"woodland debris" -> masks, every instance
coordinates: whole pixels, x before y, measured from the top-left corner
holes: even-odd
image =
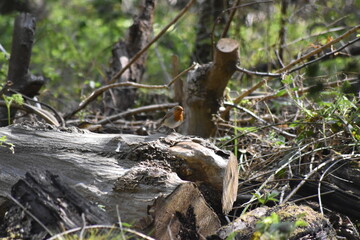
[[[280,205],[270,208],[266,206],[260,207],[246,213],[232,222],[218,230],[217,234],[211,239],[225,239],[233,233],[236,232],[234,239],[242,240],[259,239],[262,235],[256,227],[264,218],[269,216],[274,213],[280,217],[280,223],[273,222],[273,225],[269,229],[269,233],[271,229],[274,236],[285,236],[291,232],[290,236],[286,239],[296,240],[323,239],[336,240],[336,233],[335,231],[327,219],[317,212],[308,206],[291,204],[287,204],[283,205]],[[293,228],[294,224],[297,220],[303,221],[307,226]]]

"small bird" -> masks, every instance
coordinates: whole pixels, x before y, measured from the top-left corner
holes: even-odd
[[[156,129],[158,129],[162,126],[166,126],[173,129],[177,127],[183,123],[184,117],[184,112],[183,107],[179,106],[176,106],[174,107],[168,111],[161,121],[158,128]]]

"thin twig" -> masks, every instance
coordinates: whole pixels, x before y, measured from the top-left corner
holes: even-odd
[[[128,110],[124,112],[118,113],[120,114],[113,115],[98,122],[96,123],[102,125],[113,122],[119,119],[129,116],[145,112],[153,112],[157,110],[163,110],[168,109],[174,107],[178,105],[177,103],[168,103],[164,104],[158,104],[154,105],[144,106],[137,108]]]
[[[25,213],[27,214],[37,222],[46,232],[52,236],[54,236],[54,232],[53,234],[52,231],[48,228],[34,215],[24,206],[16,199],[10,195],[8,194],[6,194],[6,197],[13,201],[14,203],[24,210]]]
[[[124,239],[126,239],[125,237],[124,230],[122,224],[122,222],[120,214],[118,205],[116,205],[116,210],[118,219],[119,229],[120,227],[120,232],[122,239],[126,240]]]
[[[236,70],[240,71],[241,72],[245,73],[249,75],[253,75],[265,77],[281,77],[282,74],[273,73],[263,72],[253,71],[243,68],[239,66],[236,66]]]
[[[314,195],[309,195],[305,197],[298,198],[292,201],[292,203],[294,203],[307,200],[308,199],[314,198],[318,196],[318,194],[312,194]],[[322,196],[333,193],[336,191],[334,190],[328,190],[330,191],[322,192],[321,195]]]
[[[81,215],[82,221],[82,225],[81,230],[79,236],[79,240],[83,240],[85,231],[86,223],[85,215],[83,212]]]
[[[53,236],[47,240],[55,240],[67,234],[73,233],[78,231],[81,230],[81,227],[78,227],[65,231]],[[128,232],[136,235],[146,240],[157,240],[151,237],[134,230],[127,228],[122,229],[126,232]],[[107,225],[93,225],[91,226],[86,226],[85,229],[97,229],[101,228],[108,229],[119,229],[119,227]]]
[[[355,43],[356,42],[360,40],[359,36],[358,38],[356,38],[343,45],[343,46],[333,51],[327,53],[322,56],[311,61],[309,61],[300,66],[297,67],[290,70],[288,73],[291,73],[297,71],[302,68],[304,68],[304,67],[319,61],[336,53],[339,52],[350,45]]]
[[[150,85],[142,84],[131,82],[121,82],[119,83],[115,83],[103,86],[103,87],[97,89],[90,94],[86,99],[81,102],[77,108],[70,113],[65,115],[64,118],[67,119],[71,117],[79,111],[86,107],[86,106],[104,92],[108,90],[109,89],[117,87],[133,87],[138,88],[157,89],[168,89],[167,85]]]
[[[169,87],[183,75],[194,68],[194,67],[198,65],[197,63],[193,63],[190,67],[186,69],[173,78],[173,79],[167,86]]]
[[[357,76],[356,78],[352,78],[346,79],[341,80],[327,83],[324,83],[323,86],[325,88],[337,86],[344,83],[346,81],[350,83],[357,82],[358,80]],[[275,94],[267,95],[257,96],[250,99],[257,101],[265,101],[279,97],[276,92]],[[297,94],[301,95],[305,93],[306,93],[313,88],[314,88],[315,85],[314,85],[298,90],[296,90]],[[284,93],[281,97],[288,96],[288,93]]]
[[[54,108],[47,104],[33,99],[13,89],[10,89],[10,91],[18,94],[21,94],[23,98],[28,99],[26,100],[30,101],[34,103],[37,103],[46,107],[52,111],[56,117],[60,120],[61,124],[61,126],[65,126],[65,122],[63,118],[61,116]]]
[[[160,37],[166,33],[168,29],[180,19],[188,10],[195,1],[196,0],[190,0],[188,3],[175,18],[160,31],[145,47],[135,54],[135,55],[120,71],[115,74],[109,82],[109,84],[111,84],[115,82],[134,62],[156,42]]]
[[[282,203],[283,204],[287,202],[301,187],[306,182],[305,180],[309,179],[309,178],[323,167],[325,166],[332,161],[334,160],[332,159],[330,159],[320,164],[312,171],[307,174],[306,175],[301,181],[289,194],[284,200]]]
[[[320,210],[322,215],[324,215],[321,196],[322,195],[321,192],[321,184],[323,179],[327,174],[328,171],[339,162],[345,159],[340,159],[336,161],[323,172],[321,176],[318,183],[318,201]]]
[[[250,6],[256,4],[266,3],[275,2],[272,0],[267,0],[263,1],[259,1],[248,3],[243,4],[226,9],[221,12],[214,22],[213,27],[212,25],[211,36],[211,51],[213,51],[215,43],[214,36],[215,29],[217,24],[220,20],[220,19],[226,12],[231,11],[235,9]],[[212,54],[213,56],[213,53]]]
[[[22,103],[21,105],[18,104],[13,102],[11,105],[12,108],[20,109],[29,113],[32,113],[37,115],[43,119],[48,123],[53,125],[58,126],[60,125],[55,117],[47,111],[43,109],[40,109],[26,103]],[[0,106],[4,106],[5,108],[6,104],[5,101],[0,101]]]
[[[245,108],[238,105],[226,103],[225,105],[234,107],[247,113],[259,121],[266,124],[270,124],[267,121],[261,118],[251,111]],[[274,126],[272,126],[270,127],[284,135],[295,138],[297,135],[292,134],[285,131],[281,129]]]
[[[316,37],[327,34],[332,32],[336,32],[345,30],[350,27],[335,27],[337,28],[333,28],[326,31],[323,31],[319,33],[314,34],[304,37],[296,39],[288,43],[281,45],[282,48],[287,47],[296,43],[303,41],[307,39]]]
[[[236,3],[234,0],[232,7],[229,17],[229,18],[224,27],[224,29],[222,33],[221,38],[225,38],[227,34],[230,27],[231,23],[233,20],[235,14],[238,8],[235,7],[240,4],[241,0],[237,0]]]

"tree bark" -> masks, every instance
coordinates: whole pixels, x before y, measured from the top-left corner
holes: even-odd
[[[235,71],[235,67],[239,60],[238,43],[232,39],[224,38],[219,40],[215,48],[214,61],[208,64],[202,65],[193,71],[189,72],[184,88],[185,90],[184,98],[185,112],[184,132],[189,135],[195,135],[203,137],[209,137],[215,133],[216,127],[212,120],[213,114],[217,114],[220,107],[223,101],[223,96],[225,88],[232,75]]]
[[[133,25],[129,29],[127,37],[125,40],[119,40],[114,46],[112,50],[112,57],[110,61],[110,68],[107,74],[109,79],[123,68],[130,60],[133,56],[147,45],[150,40],[152,32],[153,16],[155,8],[155,0],[146,0],[142,10],[138,17],[134,21]],[[111,115],[111,114],[126,110],[133,106],[136,96],[136,89],[132,88],[125,88],[121,89],[112,89],[108,92],[105,93],[104,100],[104,110],[106,115]],[[145,62],[148,54],[144,53],[121,77],[119,82],[131,81],[132,82],[140,82],[145,70]]]
[[[29,97],[33,97],[38,94],[38,92],[45,82],[44,77],[37,77],[30,74],[29,68],[32,50],[32,46],[34,41],[35,29],[36,24],[35,19],[31,14],[27,13],[22,13],[16,17],[14,27],[11,54],[7,79],[12,82],[11,88]],[[8,125],[8,120],[7,109],[4,107],[0,107],[0,126],[4,126]],[[12,120],[16,113],[16,109],[11,109],[10,117]],[[9,91],[6,95],[10,95]]]
[[[8,200],[5,217],[0,216],[0,234],[3,238],[5,233],[8,238],[15,236],[19,239],[27,239],[31,240],[40,239],[48,239],[52,234],[64,231],[64,229],[71,229],[84,226],[84,224],[88,225],[101,224],[110,224],[105,213],[95,204],[83,197],[62,181],[60,177],[52,174],[48,171],[44,172],[40,171],[26,174],[25,178],[20,180],[13,186],[11,191],[12,199]],[[31,217],[28,213],[32,213]]]
[[[149,207],[156,198],[162,195],[166,197],[173,192],[176,187],[188,181],[195,182],[200,182],[219,192],[220,198],[215,200],[220,202],[223,185],[223,181],[230,154],[219,149],[205,140],[183,136],[175,133],[167,136],[159,134],[150,136],[145,136],[110,134],[97,134],[73,128],[55,128],[49,125],[30,126],[26,125],[14,125],[0,129],[0,136],[7,136],[6,144],[0,145],[0,195],[5,195],[10,192],[10,188],[29,171],[49,171],[63,179],[64,183],[72,187],[84,197],[106,207],[106,213],[113,222],[117,220],[116,205],[124,222],[135,223],[140,228],[147,227],[143,220],[148,218],[147,212]],[[10,144],[14,144],[14,154],[8,149]]]

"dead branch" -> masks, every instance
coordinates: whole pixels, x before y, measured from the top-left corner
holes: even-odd
[[[274,73],[282,73],[286,72],[294,66],[299,63],[302,62],[310,57],[319,53],[325,49],[331,47],[331,46],[345,38],[351,34],[354,33],[360,29],[360,25],[357,25],[337,38],[316,49],[305,55],[292,62],[283,68],[279,69]],[[234,100],[234,104],[238,104],[242,99],[262,86],[269,81],[273,79],[273,77],[269,77],[264,79],[246,91],[237,98]],[[227,115],[231,108],[232,107],[227,107],[221,116],[223,117]]]
[[[113,122],[117,120],[125,117],[135,115],[144,112],[153,112],[157,110],[163,110],[168,109],[174,107],[178,105],[177,103],[168,103],[164,104],[159,104],[147,106],[139,107],[140,108],[131,109],[109,117],[102,120],[97,123],[102,125]]]
[[[65,115],[64,118],[67,119],[71,117],[79,111],[86,107],[86,106],[94,100],[100,95],[104,92],[112,88],[121,87],[133,87],[138,88],[157,89],[166,89],[169,87],[166,85],[150,85],[142,84],[131,82],[122,82],[120,83],[115,83],[103,86],[103,87],[97,89],[90,94],[86,99],[81,102],[77,108],[70,113]]]
[[[176,17],[167,25],[161,30],[157,36],[155,36],[153,40],[152,40],[141,50],[130,60],[126,66],[122,68],[119,72],[115,74],[109,82],[109,84],[111,84],[115,82],[134,62],[145,52],[152,46],[152,44],[156,42],[161,36],[165,34],[167,30],[181,18],[188,10],[195,1],[196,0],[190,0],[188,3]]]
[[[60,126],[60,125],[56,118],[49,112],[43,109],[37,108],[26,103],[24,103],[20,105],[13,102],[11,105],[11,109],[12,108],[25,111],[25,112],[32,113],[38,116],[44,120],[46,122],[55,126]],[[6,103],[4,101],[0,101],[0,106],[5,107],[6,107]]]

